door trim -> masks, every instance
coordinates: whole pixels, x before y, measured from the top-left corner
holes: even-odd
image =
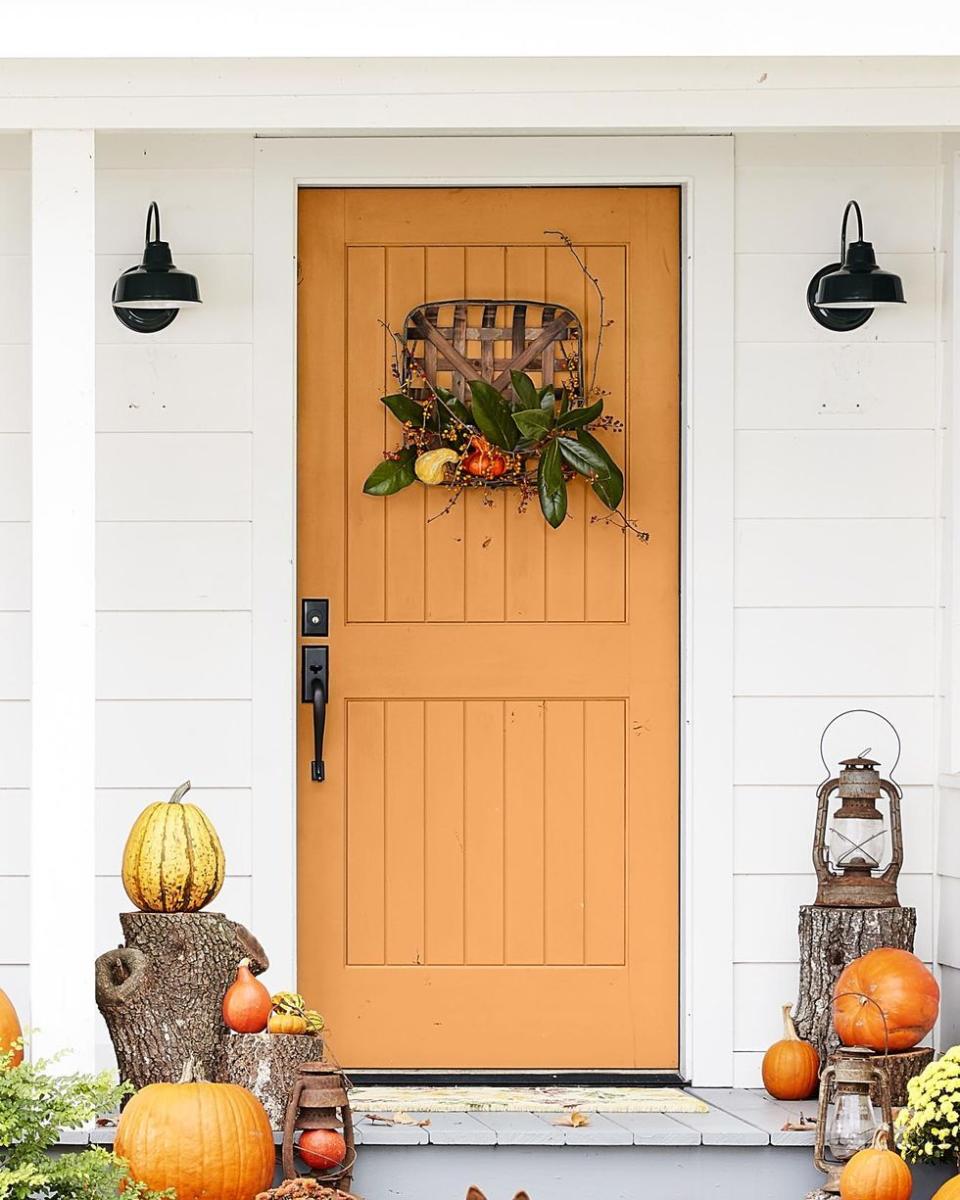
[[[682,372],[681,591],[681,1072],[700,1086],[733,1084],[733,921],[734,139],[728,136],[652,137],[442,137],[428,138],[260,138],[254,146],[254,294],[252,604],[252,722],[253,868],[251,914],[254,929],[269,948],[277,982],[296,979],[296,378],[296,286],[297,196],[298,187],[603,186],[680,185],[682,192]]]

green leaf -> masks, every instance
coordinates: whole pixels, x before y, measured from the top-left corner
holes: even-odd
[[[524,372],[511,371],[511,378],[514,392],[516,396],[519,409],[526,410],[537,409],[540,405],[540,398],[536,387],[531,379]]]
[[[474,380],[469,382],[472,395],[472,412],[473,422],[490,442],[506,450],[512,450],[518,439],[510,408],[499,392],[484,380]]]
[[[594,491],[604,504],[611,509],[616,509],[623,497],[624,483],[622,472],[599,441],[582,429],[577,432],[577,441],[564,436],[557,439],[562,458],[579,473],[589,478]]]
[[[603,413],[603,401],[602,399],[589,406],[570,409],[558,422],[558,427],[562,429],[573,428],[586,425],[595,420]]]
[[[392,495],[413,483],[416,477],[414,470],[415,452],[411,447],[403,451],[400,460],[387,459],[378,464],[370,474],[363,486],[363,492],[368,495],[381,496]]]
[[[553,412],[539,408],[514,412],[513,417],[514,422],[524,437],[535,441],[543,437],[553,424]]]
[[[461,401],[450,393],[437,389],[438,402],[437,402],[444,427],[454,423],[454,418],[461,423],[474,429],[474,423],[470,412]]]
[[[552,528],[556,528],[563,523],[567,510],[567,491],[560,460],[559,438],[550,441],[540,457],[538,468],[538,490],[540,505],[545,518]]]
[[[570,394],[567,388],[561,388],[558,395],[559,405],[559,413],[561,417],[566,414],[569,408],[570,400]]]
[[[418,427],[424,426],[425,408],[415,400],[401,393],[381,397],[381,400],[401,423],[409,422]]]

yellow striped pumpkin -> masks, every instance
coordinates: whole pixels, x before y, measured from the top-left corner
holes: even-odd
[[[197,805],[182,802],[191,785],[188,780],[175,790],[169,801],[151,804],[139,815],[128,837],[123,856],[122,879],[127,895],[139,910],[153,912],[196,912],[209,904],[220,891],[225,875],[225,858],[220,840],[210,820]]]

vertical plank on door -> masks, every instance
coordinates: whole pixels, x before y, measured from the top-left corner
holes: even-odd
[[[384,838],[386,959],[389,963],[419,965],[424,962],[423,934],[424,930],[424,706],[421,700],[393,700],[385,702],[384,790],[385,796]]]
[[[352,965],[382,964],[385,960],[384,917],[385,904],[384,801],[385,738],[384,733],[384,702],[379,700],[352,700],[346,705],[347,772],[346,867],[347,889],[347,962]]]
[[[551,621],[582,621],[584,617],[584,565],[586,508],[584,492],[588,490],[584,481],[578,478],[568,484],[568,516],[560,528],[546,532],[546,618]],[[585,324],[585,282],[583,273],[570,250],[564,246],[550,246],[546,252],[546,286],[550,299],[569,305]],[[585,336],[584,356],[588,363],[592,360],[594,348],[589,336]],[[576,252],[583,257],[586,251],[579,245]],[[560,372],[558,382],[566,380],[566,372]]]
[[[545,958],[550,964],[578,964],[584,961],[584,702],[577,700],[551,700],[546,703],[545,727]]]
[[[412,485],[390,498],[386,508],[386,620],[418,623],[424,619],[425,557],[425,488]],[[420,246],[391,246],[386,249],[386,321],[393,330],[401,331],[406,313],[424,300],[424,249]],[[392,370],[395,348],[391,339],[384,338],[386,359],[383,370],[389,392],[396,390],[397,382]],[[401,439],[401,425],[390,414],[388,421],[388,448],[398,445]],[[370,397],[371,406],[378,397]]]
[[[448,512],[442,513],[454,494],[444,487],[426,488],[425,569],[425,617],[427,621],[463,621],[465,614],[465,593],[464,584],[465,552],[464,541],[465,505],[463,496]],[[428,246],[426,250],[425,274],[425,300],[456,298],[464,295],[465,252],[462,246]]]
[[[385,298],[385,253],[382,247],[350,247],[347,252],[347,450],[347,614],[351,621],[382,621],[385,616],[386,578],[385,574],[387,505],[395,499],[366,496],[361,491],[365,478],[382,457],[385,444],[385,409],[377,400],[384,392],[383,330],[378,323],[383,317]]]
[[[526,514],[519,515],[515,513],[517,496],[511,492],[504,502],[510,509],[506,517],[506,614],[506,620],[539,621],[544,620],[545,537],[548,530],[540,515],[535,499]],[[506,249],[506,294],[512,298],[539,301],[552,298],[545,293],[545,249],[539,246],[511,246]]]
[[[592,700],[585,703],[584,748],[584,781],[585,842],[584,846],[585,962],[592,964],[619,964],[625,961],[626,854],[624,801],[625,787],[625,703],[620,700]]]
[[[544,962],[544,705],[542,701],[506,701],[505,706],[504,765],[505,796],[504,875],[505,912],[504,957],[509,964],[538,964]]]
[[[496,701],[469,701],[465,706],[465,745],[464,766],[465,788],[465,959],[472,964],[502,964],[504,956],[503,935],[503,843],[504,839],[503,800],[504,759],[503,754],[504,703]]]
[[[425,895],[425,961],[434,964],[462,964],[464,960],[464,703],[459,700],[436,700],[425,704]]]
[[[505,548],[506,510],[511,501],[509,494],[499,493],[491,507],[483,503],[484,497],[474,490],[468,490],[459,502],[465,506],[466,600],[466,620],[471,621],[503,621],[505,614]],[[505,292],[505,249],[501,246],[468,246],[466,250],[466,290],[471,298],[503,299]]]
[[[626,248],[621,246],[592,246],[587,249],[587,267],[599,280],[604,293],[604,333],[596,386],[604,391],[605,412],[626,424],[628,420],[626,342],[627,337],[626,286]],[[633,544],[627,541],[632,535],[619,533],[615,526],[591,522],[593,517],[604,517],[610,512],[590,489],[586,488],[585,561],[586,619],[590,621],[624,621],[626,617],[626,555]],[[601,432],[598,436],[630,479],[627,458],[629,445],[627,428],[623,433]],[[599,299],[592,287],[587,289],[586,320],[590,344],[595,347],[599,329]],[[624,498],[624,507],[643,524],[643,511],[632,509],[629,489]]]

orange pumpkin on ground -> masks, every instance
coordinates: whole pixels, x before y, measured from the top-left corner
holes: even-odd
[[[934,1026],[939,1012],[940,991],[934,976],[914,954],[902,949],[881,948],[872,951],[849,964],[840,975],[834,990],[834,1024],[841,1041],[847,1046],[858,1045],[879,1051],[908,1049],[917,1045]]]
[[[22,1037],[22,1031],[20,1023],[15,1007],[4,991],[0,988],[0,1051],[5,1052],[9,1051],[13,1043]],[[9,1065],[12,1068],[20,1065],[23,1060],[23,1051],[22,1047],[15,1051]]]
[[[885,1128],[881,1128],[876,1134],[872,1145],[856,1153],[843,1168],[839,1182],[841,1200],[909,1200],[912,1192],[912,1176],[909,1168],[900,1156],[889,1148],[889,1136]]]
[[[222,1005],[223,1022],[233,1031],[243,1033],[258,1033],[266,1029],[272,1008],[271,996],[265,986],[254,977],[249,968],[249,959],[245,958],[239,964],[235,980],[226,991]]]
[[[180,1083],[152,1083],[134,1095],[121,1113],[115,1138],[115,1153],[127,1161],[133,1178],[154,1190],[174,1189],[178,1200],[249,1200],[272,1185],[276,1157],[271,1126],[262,1104],[251,1092],[237,1085],[195,1081],[192,1061],[187,1063]]]
[[[346,1155],[346,1143],[339,1131],[327,1129],[306,1130],[301,1136],[298,1147],[299,1154],[307,1165],[318,1170],[326,1170],[341,1165]]]
[[[934,1195],[932,1200],[960,1200],[960,1175],[953,1177],[944,1184]]]
[[[818,1052],[811,1044],[799,1038],[791,1016],[791,1005],[784,1005],[783,1010],[784,1036],[766,1051],[762,1064],[762,1077],[765,1088],[775,1099],[795,1101],[806,1099],[812,1094],[818,1081],[820,1064]]]

